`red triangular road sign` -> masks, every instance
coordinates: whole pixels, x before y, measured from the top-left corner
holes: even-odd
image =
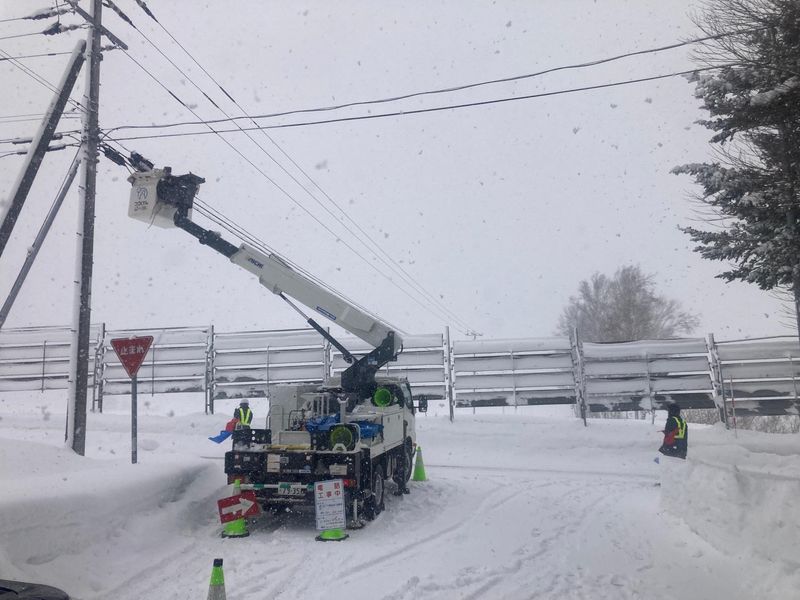
[[[153,336],[143,336],[139,337],[111,339],[111,344],[126,371],[132,379],[135,376],[143,361],[153,341]]]

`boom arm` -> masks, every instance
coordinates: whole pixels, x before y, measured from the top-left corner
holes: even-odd
[[[402,339],[391,327],[293,269],[276,254],[266,254],[246,243],[238,247],[225,240],[217,233],[203,228],[191,220],[190,212],[198,186],[205,180],[192,174],[174,176],[166,169],[133,174],[129,179],[133,185],[129,216],[163,226],[169,225],[170,215],[172,223],[198,239],[200,243],[209,246],[227,257],[235,264],[255,275],[263,286],[286,301],[305,318],[310,325],[333,344],[351,365],[342,373],[342,387],[344,391],[370,395],[374,387],[374,375],[386,363],[395,359],[402,349]],[[374,347],[370,353],[357,359],[322,327],[315,321],[305,315],[289,300],[287,296],[318,312]],[[137,212],[134,204],[143,205],[143,199],[149,201],[149,206]]]

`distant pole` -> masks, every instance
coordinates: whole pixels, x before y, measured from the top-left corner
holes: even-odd
[[[77,43],[61,82],[37,132],[32,140],[30,148],[26,157],[26,161],[12,189],[9,203],[0,226],[0,254],[1,256],[12,232],[33,183],[71,92],[84,61],[83,53],[87,43],[82,40]]]
[[[729,386],[731,397],[732,415],[734,430],[735,437],[738,438],[738,434],[736,414],[735,401],[735,395],[733,385],[733,381],[732,377],[729,377]]]
[[[79,224],[77,234],[77,250],[75,276],[75,293],[73,305],[73,315],[68,406],[67,444],[81,457],[85,452],[86,407],[87,401],[90,323],[91,315],[91,280],[92,276],[96,181],[98,154],[99,116],[99,85],[100,81],[102,0],[92,0],[92,21],[90,25],[88,54],[89,70],[86,84],[84,124],[82,138],[84,154],[80,185],[79,210]]]
[[[447,374],[447,394],[449,409],[449,416],[450,422],[454,422],[454,407],[452,371],[451,356],[451,347],[449,326],[445,326],[445,358]]]

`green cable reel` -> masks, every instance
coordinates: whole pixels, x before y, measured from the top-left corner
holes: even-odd
[[[373,395],[372,402],[375,406],[380,407],[386,407],[391,405],[392,401],[392,394],[389,389],[383,387],[379,387]]]
[[[330,447],[334,448],[339,444],[343,445],[347,450],[351,450],[354,446],[355,438],[352,430],[348,427],[344,425],[337,425],[331,428],[329,437],[330,441]]]

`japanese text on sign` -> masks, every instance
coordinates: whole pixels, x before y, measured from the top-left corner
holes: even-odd
[[[341,479],[318,482],[314,483],[314,490],[316,514],[316,529],[323,530],[342,528],[346,527],[344,485]]]

